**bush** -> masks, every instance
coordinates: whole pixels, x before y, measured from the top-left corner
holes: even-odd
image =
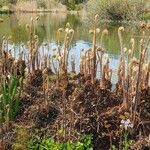
[[[37,2],[37,6],[38,8],[42,8],[46,9],[47,8],[47,4],[46,0],[38,0]]]
[[[64,0],[60,0],[60,2],[65,5],[66,5],[67,9],[70,10],[76,10],[77,11],[82,9],[82,5],[85,1],[86,3],[86,0],[70,0],[66,1]]]
[[[146,1],[136,0],[103,0],[89,0],[86,7],[87,7],[87,12],[88,12],[93,15],[95,14],[99,14],[102,19],[119,20],[136,20],[141,13],[144,12],[145,7],[146,3]]]

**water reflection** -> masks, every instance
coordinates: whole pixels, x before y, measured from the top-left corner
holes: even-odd
[[[74,42],[76,42],[82,40],[89,43],[93,40],[88,33],[89,28],[90,30],[90,26],[89,26],[83,22],[81,17],[79,16],[74,15],[58,14],[14,14],[12,15],[1,15],[1,18],[5,19],[4,23],[0,24],[0,37],[2,38],[3,35],[11,35],[14,43],[17,43],[22,42],[26,43],[28,39],[28,35],[25,26],[27,25],[25,24],[30,24],[31,17],[34,18],[39,17],[39,21],[35,22],[36,29],[36,33],[39,37],[41,44],[44,40],[50,42],[56,40],[56,35],[57,29],[61,27],[65,27],[65,26],[68,21],[71,25],[71,26],[75,31]],[[118,54],[119,50],[118,36],[117,33],[118,28],[121,24],[104,23],[100,23],[100,25],[101,31],[106,28],[109,30],[109,35],[108,37],[104,39],[104,44],[106,48],[110,50],[110,53],[114,54]],[[124,46],[128,48],[130,46],[129,42],[132,37],[134,37],[138,43],[140,37],[140,33],[138,29],[136,27],[132,26],[125,26],[126,32],[125,30],[124,39]],[[100,36],[100,35],[99,35],[98,40],[99,42]]]
[[[0,41],[2,41],[2,38],[5,34],[6,36],[11,35],[12,37],[12,42],[10,42],[10,45],[14,43],[17,45],[20,43],[22,43],[26,44],[29,38],[28,35],[26,28],[26,24],[30,24],[31,17],[34,18],[39,17],[38,21],[35,22],[35,31],[39,38],[40,45],[44,42],[48,43],[51,49],[55,48],[56,46],[56,37],[57,29],[61,27],[65,28],[67,22],[69,22],[71,26],[75,31],[75,33],[71,48],[71,53],[75,53],[76,62],[77,66],[79,65],[79,61],[80,49],[84,49],[86,50],[90,48],[91,46],[92,36],[88,34],[90,27],[87,22],[85,23],[82,19],[82,17],[75,15],[59,14],[55,13],[57,14],[21,14],[5,15],[1,15],[0,17],[4,19],[4,22],[0,24]],[[106,51],[110,56],[111,61],[110,66],[114,71],[115,73],[116,71],[116,67],[118,66],[120,54],[120,49],[117,31],[118,31],[118,27],[122,25],[122,24],[105,23],[100,23],[100,27],[101,31],[101,33],[103,29],[107,28],[109,32],[108,36],[104,38],[103,45],[105,47]],[[136,47],[135,54],[138,55],[139,49],[139,44],[141,32],[138,28],[134,26],[123,25],[124,26],[125,26],[125,32],[123,36],[124,42],[124,47],[127,47],[128,50],[131,46],[130,41],[131,38],[135,38],[136,43]],[[97,40],[98,43],[100,40],[100,35],[99,33]],[[146,33],[148,37],[150,34]],[[18,46],[15,47],[18,48]]]

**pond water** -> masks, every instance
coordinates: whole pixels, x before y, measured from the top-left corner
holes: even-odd
[[[92,36],[88,33],[91,28],[91,22],[85,21],[85,19],[83,19],[83,16],[54,13],[55,14],[19,14],[5,15],[1,15],[0,18],[4,18],[4,22],[0,24],[0,41],[1,43],[3,35],[7,36],[11,35],[12,36],[12,40],[10,43],[10,45],[16,44],[16,48],[20,43],[22,43],[26,44],[28,40],[28,34],[26,28],[26,24],[30,24],[31,17],[34,18],[39,17],[39,20],[35,22],[36,32],[39,38],[40,44],[44,42],[48,43],[51,49],[55,48],[56,46],[56,36],[57,30],[61,27],[65,28],[67,22],[69,22],[71,26],[75,31],[75,33],[73,41],[71,47],[71,53],[74,53],[76,61],[77,66],[79,65],[79,60],[80,52],[81,48],[86,50],[90,48],[92,44]],[[117,69],[119,62],[120,54],[119,41],[117,32],[119,26],[123,26],[125,27],[125,31],[123,35],[124,47],[128,48],[127,49],[131,48],[130,39],[134,37],[136,44],[135,55],[138,56],[139,48],[139,43],[141,36],[141,32],[137,26],[111,22],[100,22],[100,23],[99,27],[101,31],[106,28],[109,32],[108,36],[104,38],[103,45],[104,48],[106,53],[109,54],[110,58],[110,67],[111,69],[112,67],[114,76],[113,77],[113,81],[117,80],[116,79],[115,74],[116,76]],[[100,39],[100,33],[97,38],[97,42],[99,43]],[[146,33],[148,38],[149,35],[150,37],[150,33]],[[77,72],[79,68],[77,67],[77,68]]]

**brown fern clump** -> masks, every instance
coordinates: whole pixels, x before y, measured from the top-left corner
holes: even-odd
[[[114,72],[110,66],[111,62],[110,56],[106,52],[103,42],[104,35],[108,35],[108,30],[104,29],[101,33],[100,39],[100,43],[97,42],[100,31],[98,23],[98,15],[95,15],[93,27],[89,32],[92,36],[92,47],[88,49],[80,49],[80,64],[76,66],[76,60],[74,53],[70,54],[71,46],[75,32],[67,22],[65,29],[58,29],[57,34],[56,48],[50,50],[50,45],[46,43],[39,44],[39,39],[35,31],[35,22],[37,19],[31,19],[31,23],[26,26],[28,34],[28,42],[25,52],[24,44],[20,44],[18,57],[15,49],[8,49],[8,47],[11,37],[3,37],[2,42],[2,50],[0,54],[0,74],[1,72],[0,83],[3,85],[9,81],[10,76],[18,76],[23,78],[23,91],[19,102],[20,112],[10,126],[10,120],[9,118],[10,108],[9,104],[5,109],[6,118],[4,123],[0,119],[0,133],[2,133],[2,140],[0,140],[0,149],[4,149],[4,147],[9,145],[8,150],[13,145],[15,148],[22,145],[24,150],[26,147],[27,140],[26,137],[28,132],[29,135],[38,135],[40,138],[48,136],[53,137],[56,141],[63,142],[77,142],[82,134],[93,134],[93,146],[95,150],[104,149],[111,149],[113,144],[118,149],[122,149],[123,145],[121,141],[127,132],[127,137],[133,141],[132,149],[138,148],[142,149],[144,145],[148,145],[150,126],[150,102],[150,63],[148,51],[150,40],[146,38],[146,32],[149,28],[145,25],[142,26],[142,35],[139,43],[140,47],[139,55],[137,58],[134,53],[136,52],[135,41],[132,37],[129,43],[129,49],[125,48],[122,35],[125,30],[124,26],[118,28],[118,33],[120,48],[120,61],[118,65],[118,71],[116,75],[118,80],[112,91],[112,77]],[[15,138],[17,134],[16,128],[14,124],[24,126],[29,131],[21,130],[21,134],[25,136],[21,142],[17,141],[20,134]],[[3,94],[7,97],[5,93],[0,93],[0,102],[4,104]],[[76,68],[80,68],[78,74]],[[4,115],[0,111],[0,116]],[[12,144],[16,139],[16,144]],[[40,46],[42,50],[40,52]]]

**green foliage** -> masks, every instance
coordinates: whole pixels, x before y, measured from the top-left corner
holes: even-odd
[[[101,17],[101,19],[121,20],[136,20],[141,13],[145,10],[146,0],[143,1],[139,0],[112,0],[114,1],[106,0],[89,0],[87,4],[87,12],[88,12],[93,15],[94,14],[99,14]]]
[[[117,150],[117,149],[114,144],[113,146],[112,144],[111,149],[112,150]]]
[[[80,140],[81,141],[79,141],[75,143],[74,143],[70,141],[69,141],[65,143],[63,143],[55,141],[54,140],[53,138],[49,138],[49,137],[41,139],[42,138],[35,136],[37,137],[34,137],[30,138],[28,145],[28,149],[31,150],[93,150],[92,145],[92,135],[83,135]]]
[[[2,88],[0,92],[1,93],[0,96],[0,112],[2,113],[2,117],[0,118],[1,122],[6,121],[6,118],[10,117],[8,118],[11,120],[13,120],[16,116],[19,111],[20,107],[19,106],[20,101],[19,101],[22,89],[23,80],[21,76],[21,78],[11,76],[10,79],[9,79],[3,83]]]
[[[27,150],[28,137],[28,133],[26,129],[22,127],[19,127],[17,131],[17,136],[16,143],[13,144],[12,149],[15,150]]]
[[[81,3],[82,5],[82,3],[88,1],[86,0],[62,0],[58,1],[60,2],[65,5],[66,5],[68,10],[77,10],[77,11],[81,9],[82,7]]]
[[[147,13],[140,14],[140,18],[146,20],[150,20],[150,12],[145,12]]]
[[[46,9],[47,7],[47,1],[45,0],[37,0],[37,4],[38,8],[42,8]]]
[[[69,10],[75,10],[76,6],[75,0],[69,0],[69,1],[66,6],[67,6]]]
[[[123,137],[121,144],[122,147],[120,148],[123,150],[130,150],[131,144],[132,146],[133,141],[128,138],[128,133],[129,132],[125,131]],[[117,150],[116,146],[114,145],[112,145],[111,148],[111,150]]]
[[[129,150],[131,145],[132,145],[132,143],[133,141],[129,139],[128,138],[128,133],[129,132],[125,131],[122,143],[122,150]]]
[[[92,139],[93,139],[92,135],[82,135],[81,138],[81,140],[83,144],[85,149],[88,150],[92,150]],[[80,142],[79,146],[81,144]],[[78,150],[79,150],[79,149],[78,148]]]

